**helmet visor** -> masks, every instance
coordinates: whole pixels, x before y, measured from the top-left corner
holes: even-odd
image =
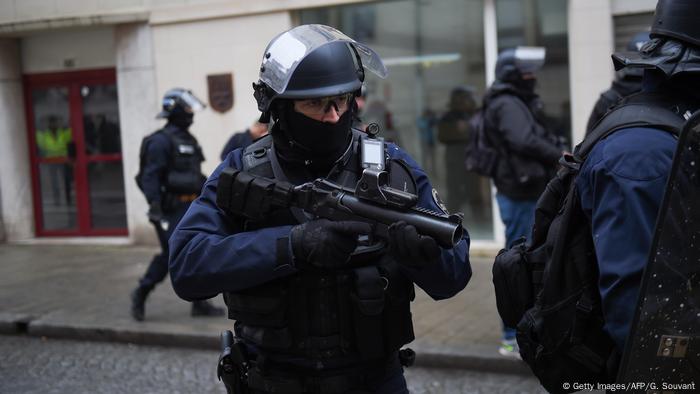
[[[203,102],[193,95],[191,91],[188,90],[181,93],[179,98],[185,106],[185,110],[192,113],[197,112],[202,110],[207,106]]]
[[[336,29],[324,25],[312,24],[297,27],[281,34],[274,39],[268,46],[263,57],[260,76],[261,81],[279,94],[284,92],[296,67],[308,54],[321,47],[333,42],[346,42],[354,48],[360,57],[363,67],[381,78],[387,77],[387,70],[378,54],[366,45],[357,42]]]
[[[545,61],[546,49],[543,47],[517,47],[514,54],[516,67],[521,73],[521,74],[534,73],[543,67]]]

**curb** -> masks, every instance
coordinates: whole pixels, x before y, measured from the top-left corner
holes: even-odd
[[[107,327],[95,325],[73,324],[58,324],[40,319],[35,319],[30,315],[22,314],[0,313],[0,334],[11,335],[29,335],[27,336],[87,341],[125,343],[151,346],[174,347],[207,350],[219,350],[219,335],[161,331],[144,329],[138,330],[121,327]],[[407,345],[417,353],[416,367],[447,369],[462,369],[483,372],[525,375],[531,375],[530,371],[522,361],[499,356],[493,347],[482,345],[465,346],[457,349],[445,346],[436,346],[420,340]]]

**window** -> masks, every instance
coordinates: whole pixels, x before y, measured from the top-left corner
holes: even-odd
[[[493,239],[492,201],[489,180],[465,171],[463,162],[466,139],[456,128],[461,128],[478,105],[485,88],[483,22],[483,2],[479,0],[405,0],[376,2],[369,4],[340,6],[300,11],[299,20],[302,24],[319,23],[336,27],[351,37],[372,47],[383,59],[389,71],[386,81],[369,74],[366,81],[368,96],[360,115],[364,123],[378,123],[385,138],[396,142],[404,149],[426,170],[433,184],[451,212],[464,212],[466,225],[473,239]],[[473,103],[456,109],[456,102],[465,95]]]

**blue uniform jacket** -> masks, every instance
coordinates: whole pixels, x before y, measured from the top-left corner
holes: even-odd
[[[240,148],[228,155],[225,161],[218,166],[207,181],[199,198],[194,201],[170,238],[170,252],[169,268],[174,290],[182,299],[191,300],[210,298],[226,291],[236,291],[256,286],[275,279],[297,273],[297,268],[288,264],[280,265],[276,258],[276,239],[289,236],[292,226],[271,227],[248,232],[233,233],[223,213],[215,204],[217,184],[220,172],[227,167],[242,168]],[[466,231],[463,238],[453,249],[443,249],[440,260],[420,270],[404,267],[404,274],[436,300],[451,297],[463,289],[472,275],[468,258],[469,238]],[[388,150],[391,157],[405,160],[409,165],[417,183],[419,195],[419,206],[438,211],[438,207],[432,196],[432,187],[425,172],[404,152],[390,144]]]
[[[170,153],[170,143],[168,137],[161,132],[159,132],[150,137],[146,150],[146,155],[147,161],[143,168],[142,179],[143,191],[149,204],[155,201],[162,201],[161,196],[162,183],[166,172]]]
[[[599,284],[606,330],[615,342],[619,350],[622,351],[633,319],[643,272],[648,259],[656,221],[675,150],[676,140],[670,133],[652,128],[629,128],[620,130],[598,143],[590,153],[581,170],[576,182],[584,212],[589,219],[600,273]]]

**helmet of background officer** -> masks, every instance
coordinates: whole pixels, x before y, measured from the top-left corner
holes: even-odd
[[[544,64],[546,51],[545,47],[518,47],[516,48],[506,49],[499,54],[496,65],[496,79],[499,81],[512,84],[521,89],[530,92],[534,91],[534,87],[536,83],[536,77],[535,73],[541,69]]]
[[[617,53],[612,56],[616,71],[625,68],[635,68],[659,71],[662,77],[668,79],[697,74],[700,70],[700,25],[696,16],[700,13],[700,2],[693,0],[659,0],[656,9],[650,33],[650,40],[641,47],[639,51],[630,53]]]
[[[207,106],[200,100],[189,90],[181,88],[172,88],[165,93],[162,102],[162,108],[161,112],[157,114],[156,118],[166,118],[169,124],[173,124],[181,128],[186,129],[192,124],[194,113],[203,109]]]
[[[276,122],[271,131],[275,145],[281,147],[280,151],[286,149],[311,158],[336,158],[347,148],[351,135],[351,124],[357,109],[355,97],[359,95],[365,76],[365,68],[382,78],[386,77],[387,70],[380,58],[371,48],[359,43],[332,27],[321,25],[302,25],[280,34],[269,43],[264,53],[258,82],[253,84],[255,98],[262,113],[261,121],[266,122],[271,118]]]

